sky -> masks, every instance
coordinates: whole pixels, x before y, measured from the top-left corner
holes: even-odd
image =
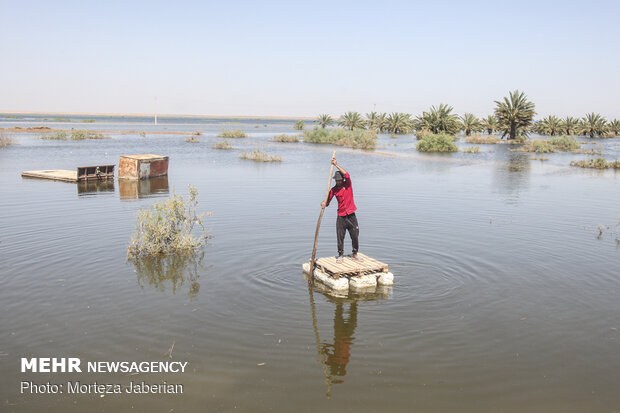
[[[0,112],[14,111],[102,113],[145,113],[230,116],[316,116],[325,112],[335,117],[347,111],[407,112],[416,115],[440,103],[450,104],[459,115],[468,112],[480,117],[492,114],[495,103],[514,89],[522,90],[536,106],[537,119],[548,115],[580,117],[593,111],[611,119],[620,117],[620,1],[361,1],[139,1],[0,1]]]

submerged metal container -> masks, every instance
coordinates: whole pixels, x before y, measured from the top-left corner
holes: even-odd
[[[118,171],[119,179],[123,179],[140,180],[167,175],[169,158],[166,156],[150,154],[142,154],[140,155],[126,155],[120,156]]]

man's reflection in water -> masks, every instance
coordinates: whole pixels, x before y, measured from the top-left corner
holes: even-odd
[[[340,302],[336,304],[334,320],[334,333],[333,344],[329,343],[321,343],[320,351],[326,358],[326,363],[329,368],[332,383],[342,383],[343,379],[337,379],[334,377],[344,377],[346,374],[346,367],[350,360],[351,352],[351,348],[354,338],[355,329],[357,325],[357,302],[353,301],[349,306],[348,317],[345,318],[344,304]]]

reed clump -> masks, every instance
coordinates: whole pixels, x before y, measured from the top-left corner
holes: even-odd
[[[8,136],[3,133],[1,134],[0,135],[0,147],[7,147],[15,144],[15,141]]]
[[[185,139],[185,142],[190,143],[198,143],[201,141],[194,135],[190,136]]]
[[[598,157],[594,159],[575,161],[571,161],[570,165],[579,167],[583,168],[604,169],[620,169],[620,160],[617,160],[609,162],[602,157]]]
[[[299,134],[298,135],[294,135],[280,134],[281,135],[277,135],[270,139],[270,141],[274,142],[295,143],[300,142],[300,141],[299,137],[303,136]]]
[[[245,152],[241,153],[239,157],[242,159],[246,159],[251,160],[257,162],[282,162],[282,157],[278,155],[270,155],[264,152],[258,148],[250,152]]]
[[[471,134],[473,135],[467,136],[466,136],[465,140],[467,143],[476,144],[496,144],[500,142],[500,139],[493,135],[492,135]]]
[[[315,127],[311,130],[304,131],[304,142],[320,144],[329,144],[359,149],[375,149],[376,147],[377,133],[373,130],[358,129],[350,130],[346,130],[342,128],[337,128],[331,129]]]
[[[473,146],[471,147],[466,147],[462,149],[462,152],[467,153],[479,153],[480,151],[480,147],[478,146]]]
[[[204,222],[205,213],[197,214],[198,192],[195,187],[189,186],[189,199],[185,200],[183,196],[175,193],[170,197],[162,202],[156,203],[149,208],[138,210],[136,229],[127,248],[127,258],[134,259],[144,256],[159,256],[174,253],[189,253],[194,252],[205,244],[208,237]]]
[[[94,131],[82,130],[77,130],[70,133],[64,132],[58,132],[51,134],[46,134],[41,136],[41,139],[50,140],[75,140],[77,141],[91,139],[105,139],[110,138],[102,134]]]
[[[233,147],[230,142],[231,141],[225,140],[223,141],[217,142],[211,147],[214,149],[228,150],[233,149]]]
[[[228,130],[224,129],[221,133],[217,135],[218,137],[229,138],[246,138],[247,136],[244,132],[238,129],[232,130]]]
[[[417,142],[416,149],[420,152],[457,152],[458,148],[455,144],[453,140],[453,136],[446,134],[442,133],[438,134],[427,133]]]

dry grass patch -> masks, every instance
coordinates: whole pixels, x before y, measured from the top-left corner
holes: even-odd
[[[467,136],[466,136],[465,140],[467,143],[476,144],[496,144],[500,142],[500,139],[493,135],[492,135],[471,134],[473,135]]]
[[[273,137],[270,141],[274,142],[295,143],[300,142],[300,141],[299,137],[303,136],[301,134],[293,135],[281,134]]]
[[[616,160],[611,162],[606,161],[603,157],[599,157],[595,159],[576,161],[571,161],[570,165],[579,167],[583,168],[602,169],[620,169],[620,161]]]
[[[471,147],[467,147],[462,149],[461,151],[465,153],[479,153],[480,151],[480,147],[478,146],[473,146]]]
[[[224,129],[221,133],[217,135],[217,137],[230,138],[246,138],[247,136],[244,132],[238,129],[234,130],[228,130]]]
[[[185,142],[190,143],[198,143],[201,141],[195,136],[190,136],[185,139]]]
[[[251,160],[257,162],[282,162],[282,157],[278,155],[273,155],[273,156],[261,151],[259,147],[251,152],[244,152],[240,154],[240,159],[246,159]]]
[[[233,147],[229,141],[227,140],[223,140],[225,141],[217,142],[212,146],[213,149],[217,149],[226,150],[233,149]]]

